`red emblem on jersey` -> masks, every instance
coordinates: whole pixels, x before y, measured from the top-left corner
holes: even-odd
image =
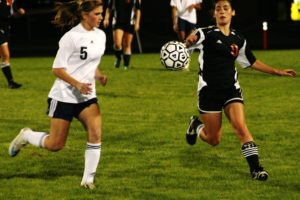
[[[231,47],[231,55],[235,57],[237,57],[239,52],[238,46],[236,44],[232,44]]]

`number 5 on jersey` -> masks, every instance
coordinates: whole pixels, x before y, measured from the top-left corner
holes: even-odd
[[[83,60],[87,59],[88,54],[87,51],[87,47],[81,47],[80,50],[80,58]]]

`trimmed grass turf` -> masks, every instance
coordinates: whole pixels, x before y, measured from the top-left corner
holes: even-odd
[[[10,158],[7,153],[8,145],[22,127],[29,126],[35,130],[49,131],[49,120],[45,114],[47,96],[54,79],[51,70],[53,58],[15,58],[11,61],[16,81],[23,83],[22,90],[7,90],[3,76],[0,77],[0,190],[0,199],[52,199],[186,199],[300,199],[299,141],[300,121],[300,100],[299,77],[294,78],[280,77],[260,73],[249,69],[245,70],[238,68],[246,106],[247,123],[258,144],[261,161],[270,174],[270,179],[266,182],[253,181],[250,177],[247,164],[240,151],[240,145],[225,117],[223,125],[223,136],[221,144],[216,147],[211,147],[199,140],[195,146],[188,146],[185,141],[185,133],[190,115],[198,114],[196,106],[197,71],[197,56],[193,55],[190,71],[165,71],[160,63],[158,54],[145,54],[132,56],[132,67],[127,71],[113,69],[114,57],[109,55],[103,57],[101,68],[109,77],[109,84],[105,87],[98,86],[97,91],[103,115],[103,140],[101,160],[96,177],[96,190],[90,192],[79,187],[84,165],[85,133],[79,121],[73,121],[66,147],[61,152],[53,153],[27,145],[16,158]],[[284,51],[255,51],[256,56],[261,60],[271,65],[283,68],[294,68],[300,73],[300,50],[286,50]]]

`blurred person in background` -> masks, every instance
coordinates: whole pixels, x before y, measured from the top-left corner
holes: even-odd
[[[170,2],[173,25],[173,29],[176,34],[177,32],[178,39],[179,41],[184,43],[185,40],[188,35],[192,33],[192,31],[196,29],[197,21],[197,10],[201,10],[202,8],[202,0],[171,0]],[[190,62],[184,67],[184,70],[189,70],[189,66]],[[189,54],[190,54],[194,51],[190,50],[189,50]]]
[[[201,10],[202,6],[202,0],[172,0],[170,1],[172,16],[173,26],[173,30],[178,34],[178,38],[180,42],[184,42],[186,38],[192,31],[196,29],[197,21],[197,10]]]
[[[104,27],[107,28],[110,24],[110,18],[112,18],[113,39],[114,45],[113,47],[115,52],[116,60],[114,64],[115,68],[119,68],[121,63],[122,57],[123,55],[123,59],[124,69],[128,69],[130,62],[132,51],[132,41],[135,33],[140,29],[141,9],[141,0],[109,0],[105,15],[104,23]]]
[[[9,43],[11,18],[13,17],[17,17],[25,14],[25,10],[19,6],[18,2],[15,0],[0,0],[0,54],[2,62],[1,67],[2,71],[4,75],[7,80],[9,88],[14,89],[20,88],[21,84],[17,83],[14,81],[10,65],[10,56]]]

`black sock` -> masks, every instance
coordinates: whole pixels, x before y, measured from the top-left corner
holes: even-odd
[[[124,65],[125,67],[129,67],[130,60],[131,56],[131,54],[124,54],[123,57],[124,61]]]
[[[247,161],[250,168],[250,172],[253,172],[254,170],[259,168],[258,148],[256,144],[252,141],[251,141],[242,145],[242,152]]]
[[[6,65],[8,66],[2,67],[2,71],[7,80],[8,83],[11,83],[13,80],[12,71],[11,73],[10,65]]]
[[[114,50],[116,58],[120,61],[121,59],[122,53],[122,49],[118,50],[114,49],[116,50]]]

